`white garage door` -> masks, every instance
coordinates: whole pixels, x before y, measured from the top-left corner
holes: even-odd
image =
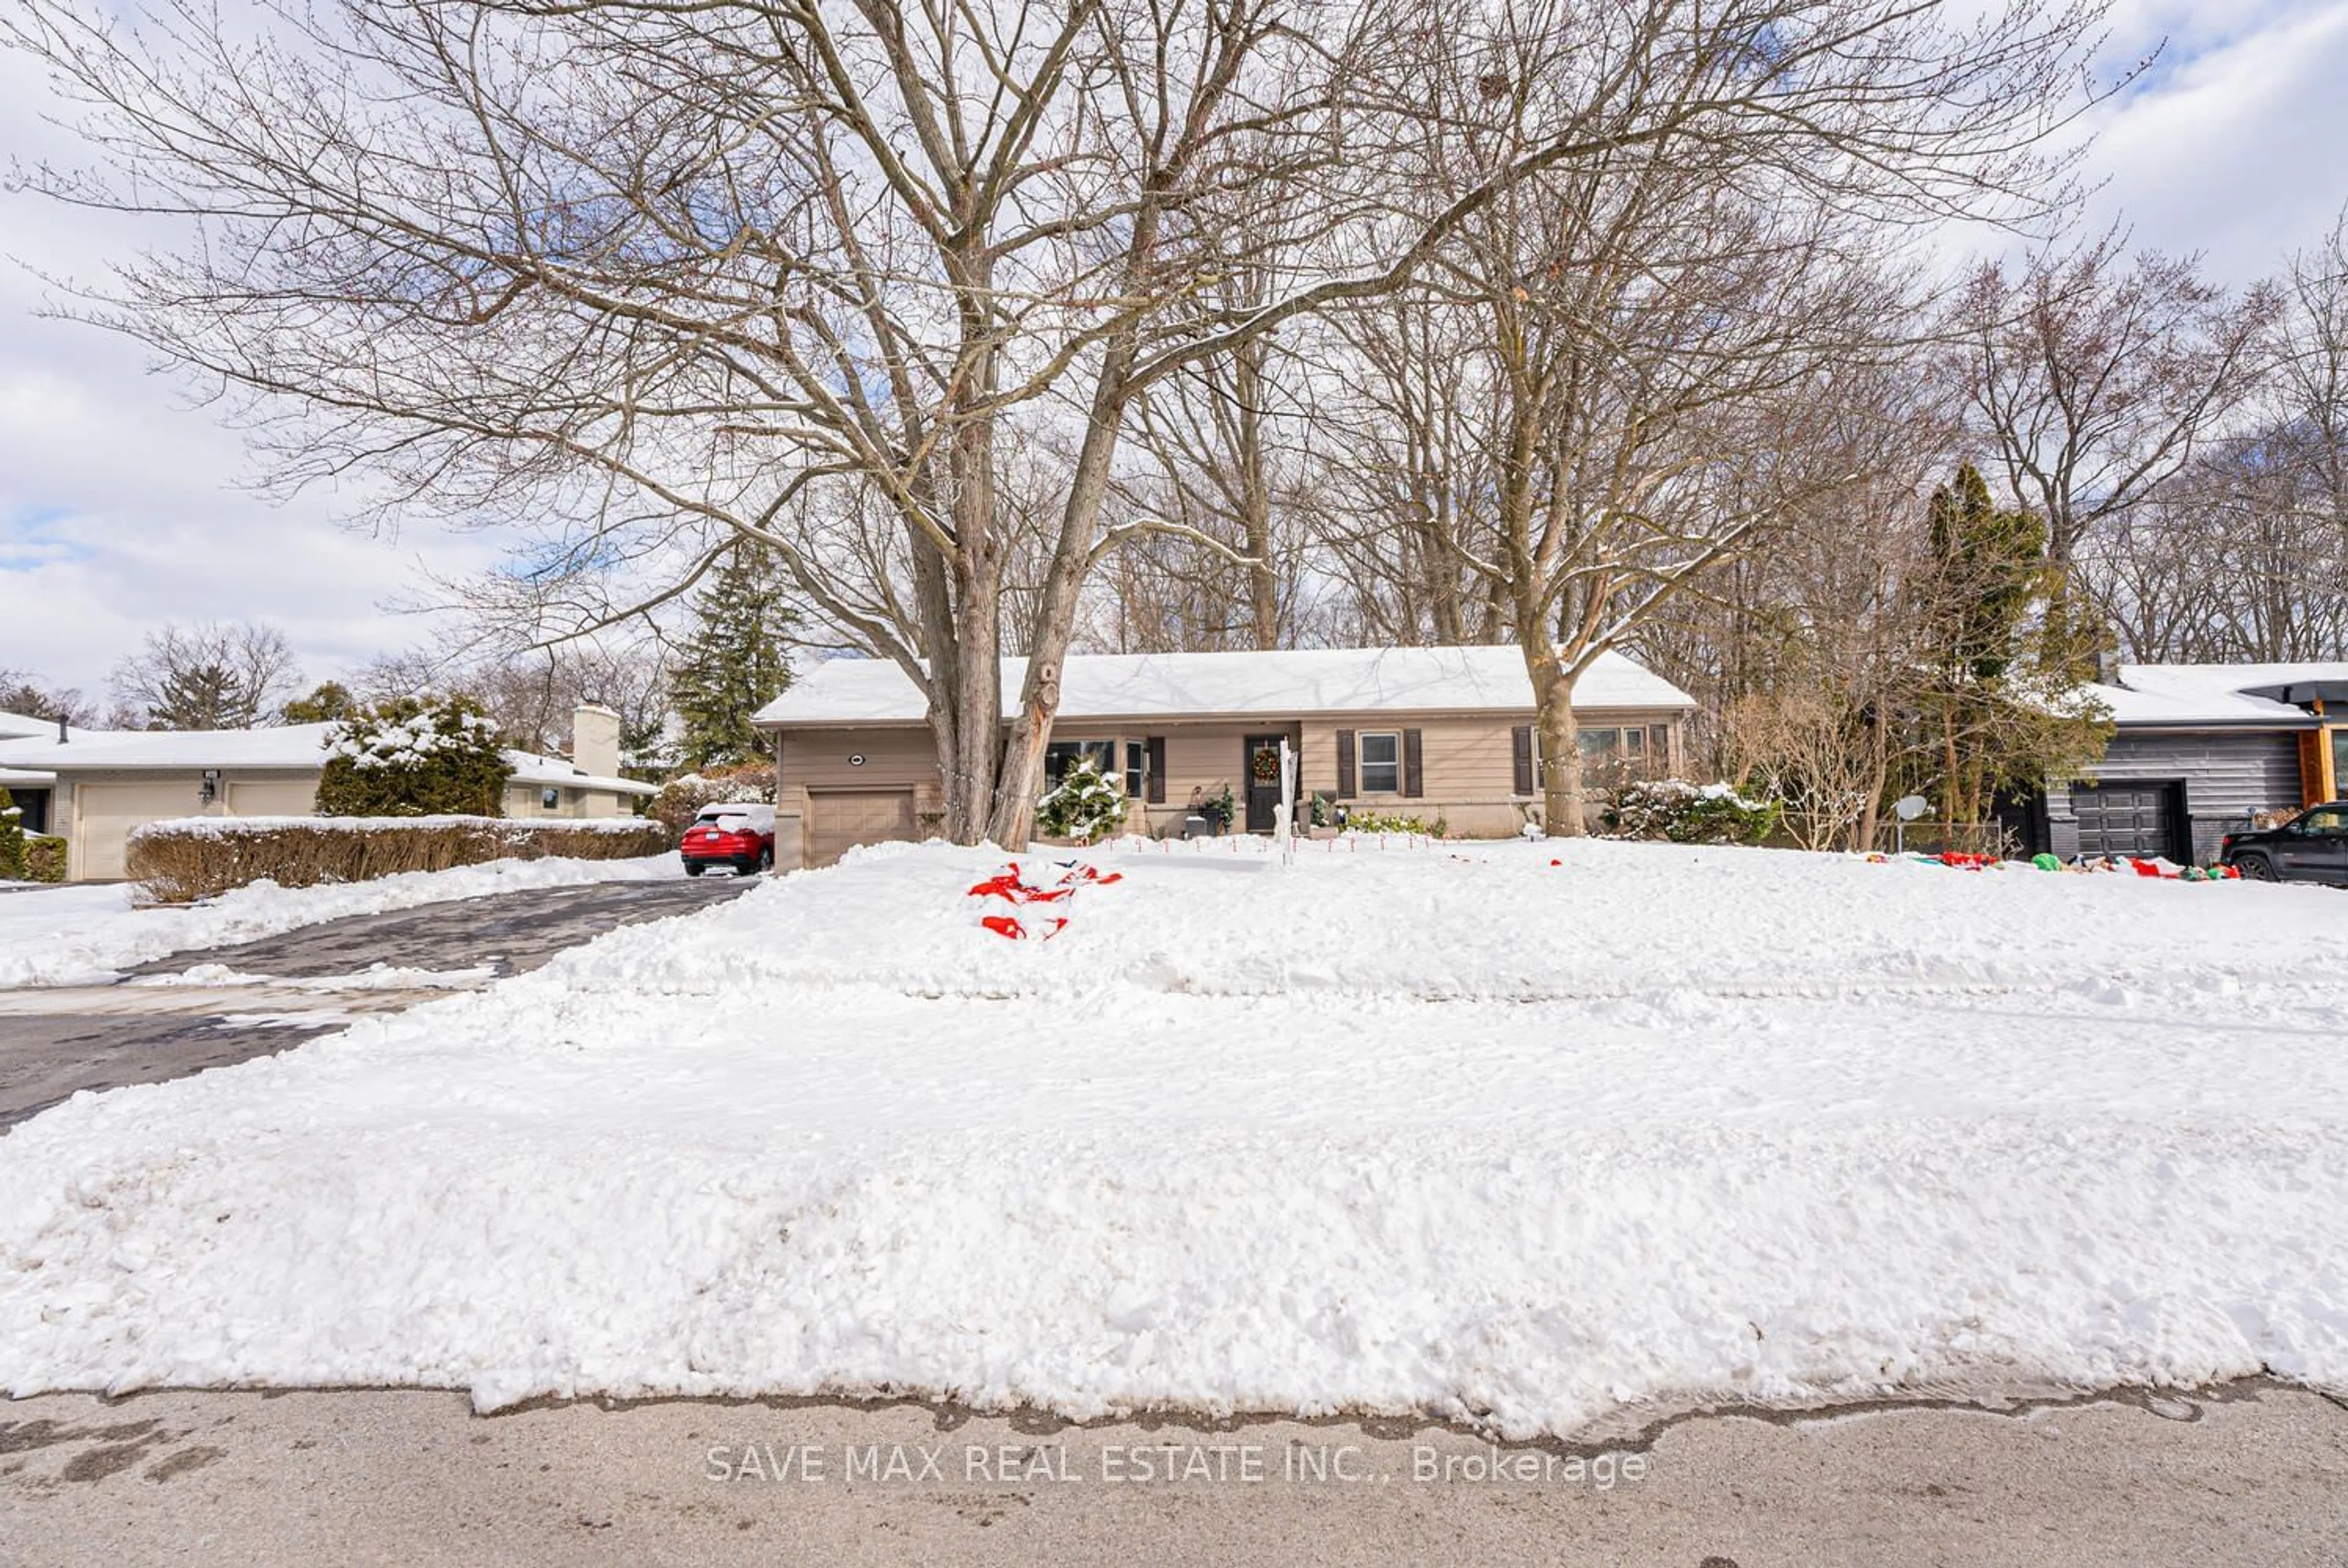
[[[911,790],[868,792],[815,792],[809,797],[808,865],[817,866],[833,864],[850,848],[861,844],[910,839],[914,832],[913,794]]]
[[[148,822],[192,815],[200,810],[195,779],[188,778],[154,783],[80,784],[75,788],[75,825],[71,843],[70,874],[77,879],[119,879],[127,875],[125,857],[127,835],[133,827]]]

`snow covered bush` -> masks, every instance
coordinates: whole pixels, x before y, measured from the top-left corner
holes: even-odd
[[[507,858],[626,859],[664,854],[673,843],[665,829],[646,818],[519,819],[459,815],[379,817],[196,817],[146,824],[133,830],[128,841],[128,871],[154,903],[177,904],[211,897],[265,878],[287,887],[359,882],[404,872],[432,871]]]
[[[401,697],[373,704],[335,726],[326,740],[327,758],[317,795],[319,813],[328,816],[410,816],[453,814],[501,816],[504,789],[512,771],[492,723],[479,706],[468,698]]]
[[[646,808],[649,815],[662,823],[673,835],[679,835],[706,805],[722,804],[774,804],[777,786],[777,769],[772,763],[749,763],[713,766],[670,780]]]
[[[1037,804],[1035,830],[1044,836],[1071,839],[1086,845],[1111,836],[1122,827],[1126,814],[1126,799],[1121,780],[1107,777],[1088,757],[1072,761],[1060,781]]]
[[[1632,783],[1617,789],[1601,819],[1610,835],[1639,839],[1661,839],[1682,844],[1757,844],[1766,838],[1778,822],[1779,803],[1747,799],[1724,782],[1702,785],[1674,779]]]

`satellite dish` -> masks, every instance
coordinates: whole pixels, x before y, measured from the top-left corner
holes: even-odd
[[[1894,804],[1892,809],[1896,816],[1903,823],[1916,820],[1925,815],[1931,808],[1929,801],[1921,795],[1911,794],[1902,798]]]

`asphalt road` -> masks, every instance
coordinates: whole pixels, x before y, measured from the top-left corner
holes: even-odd
[[[344,1026],[356,1014],[405,1009],[446,990],[352,989],[309,986],[162,987],[138,983],[140,977],[177,975],[201,964],[288,981],[351,975],[376,964],[442,972],[487,968],[492,977],[524,971],[617,927],[688,912],[737,896],[755,882],[720,876],[656,882],[616,882],[515,892],[323,923],[251,943],[172,954],[108,987],[0,991],[0,1129],[83,1091],[155,1082],[280,1051]]]
[[[2186,1395],[2098,1399],[2007,1411],[1890,1407],[1798,1418],[1717,1415],[1667,1421],[1607,1447],[1498,1450],[1509,1478],[1491,1480],[1495,1453],[1468,1433],[1399,1424],[1133,1421],[1083,1427],[913,1405],[693,1401],[541,1407],[481,1419],[457,1394],[376,1390],[42,1397],[0,1405],[0,1563],[102,1568],[167,1563],[279,1564],[1039,1564],[1633,1563],[1717,1568],[1979,1564],[2002,1568],[2336,1567],[2348,1556],[2348,1411],[2319,1396],[2258,1382]]]

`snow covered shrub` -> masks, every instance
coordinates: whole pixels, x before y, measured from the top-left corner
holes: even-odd
[[[1109,837],[1121,829],[1126,815],[1126,799],[1121,780],[1107,777],[1091,759],[1073,760],[1059,782],[1037,804],[1035,829],[1044,836],[1072,839],[1087,844]]]
[[[512,770],[488,716],[471,699],[401,697],[379,702],[336,724],[326,739],[327,758],[317,794],[318,812],[328,816],[502,815],[504,788]]]
[[[1613,836],[1641,839],[1662,839],[1683,844],[1758,844],[1776,827],[1780,809],[1778,803],[1749,800],[1724,782],[1703,785],[1674,779],[1628,784],[1615,791],[1601,819],[1607,832]]]
[[[12,796],[5,788],[0,788],[0,881],[24,880],[26,871],[26,836],[22,825],[23,809],[15,805]]]
[[[621,859],[664,854],[673,841],[660,825],[643,818],[561,819],[436,815],[378,817],[198,817],[151,823],[137,827],[129,837],[128,869],[150,900],[166,904],[189,903],[265,878],[288,887],[364,881],[406,872],[440,870],[499,859]]]
[[[772,763],[747,763],[713,766],[670,780],[646,808],[648,815],[661,822],[675,835],[680,835],[705,805],[723,804],[773,804],[776,798],[777,769]]]

